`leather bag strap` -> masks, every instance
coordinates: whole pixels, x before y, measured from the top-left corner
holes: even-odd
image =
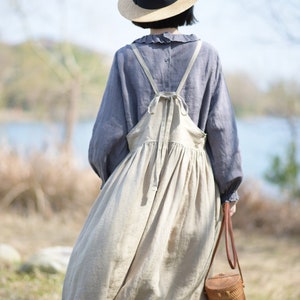
[[[230,214],[230,204],[229,202],[225,202],[223,206],[223,216],[221,228],[218,237],[212,256],[212,257],[207,274],[208,277],[208,275],[212,266],[221,238],[222,234],[225,228],[225,242],[227,258],[229,265],[232,269],[236,269],[237,266],[243,283],[244,283],[243,277],[241,269],[239,262],[237,253],[235,245],[233,233],[232,222]]]

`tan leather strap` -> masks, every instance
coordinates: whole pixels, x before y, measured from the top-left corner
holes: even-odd
[[[227,259],[231,269],[236,269],[237,266],[243,283],[244,282],[242,273],[238,258],[238,257],[234,241],[232,222],[230,214],[230,204],[229,202],[225,202],[223,206],[223,218],[221,227],[217,241],[213,252],[212,257],[207,274],[207,277],[210,270],[214,260],[219,244],[224,228],[225,230],[225,240]],[[231,252],[230,250],[231,247]]]

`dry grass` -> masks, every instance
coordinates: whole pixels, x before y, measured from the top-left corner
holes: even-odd
[[[54,213],[64,211],[81,211],[94,200],[95,196],[99,191],[100,183],[95,174],[89,169],[83,170],[77,166],[72,155],[66,153],[53,157],[47,154],[41,153],[37,153],[30,155],[28,159],[24,159],[9,149],[5,149],[0,152],[0,183],[0,209],[17,211],[19,214],[26,215],[37,213],[46,216],[50,216]]]
[[[0,242],[12,245],[20,252],[23,261],[42,248],[53,246],[72,246],[76,239],[88,212],[98,192],[99,182],[91,170],[82,170],[69,158],[65,156],[57,157],[53,159],[41,154],[33,156],[26,162],[10,151],[1,151],[0,156],[1,161],[0,168],[0,225],[1,229]],[[245,290],[248,300],[293,300],[300,299],[300,207],[296,205],[275,202],[262,196],[258,188],[252,183],[245,183],[240,193],[241,201],[238,205],[238,211],[234,218],[236,242],[246,284]],[[15,271],[18,266],[8,267],[0,266],[0,299],[37,300],[56,300],[61,299],[61,291],[63,279],[63,275],[48,275],[40,273],[28,275],[20,274]],[[220,251],[215,269],[223,272],[229,269],[223,256],[224,249]]]
[[[245,292],[248,300],[296,300],[300,299],[300,238],[283,237],[279,238],[273,235],[262,234],[258,232],[247,233],[236,229],[235,234],[236,245],[245,283]],[[229,271],[229,267],[226,263],[224,246],[219,252],[215,273]]]
[[[258,231],[262,233],[276,235],[277,237],[284,236],[300,237],[300,201],[297,203],[294,202],[278,201],[268,198],[263,194],[258,185],[252,182],[245,182],[239,192],[241,200],[238,204],[238,211],[233,220],[234,226],[246,232],[256,232]]]
[[[0,218],[1,233],[0,242],[12,245],[20,252],[22,258],[22,262],[26,261],[31,255],[43,248],[60,245],[63,246],[72,246],[74,243],[84,221],[85,213],[76,214],[68,213],[67,212],[54,214],[51,218],[46,218],[41,215],[35,214],[28,216],[21,216],[15,212],[1,213]],[[18,273],[17,271],[20,265],[10,266],[0,265],[0,299],[31,300],[60,300],[64,275],[62,274],[47,274],[36,271],[32,274]]]
[[[295,237],[278,237],[274,235],[261,233],[257,231],[251,231],[235,230],[235,237],[246,286],[245,290],[248,300],[275,300],[279,299],[292,300],[300,300],[300,239]],[[38,215],[33,215],[29,217],[19,216],[14,213],[2,213],[0,217],[1,235],[1,241],[13,245],[21,254],[24,261],[32,254],[44,247],[62,245],[69,246],[73,245],[86,217],[84,213],[76,218],[70,217],[68,213],[64,213],[56,214],[51,218],[46,219]],[[60,300],[63,279],[63,275],[49,275],[38,273],[28,275],[20,274],[15,271],[18,266],[14,268],[0,268],[0,299],[37,300]],[[229,270],[224,253],[223,241],[214,268],[216,272],[223,272]]]

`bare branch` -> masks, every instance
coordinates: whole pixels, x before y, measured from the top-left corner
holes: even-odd
[[[33,42],[32,34],[30,28],[28,24],[27,17],[22,8],[18,0],[12,0],[15,12],[20,16],[20,19],[22,23],[23,28],[28,40],[28,42],[33,52],[40,58],[42,62],[46,64],[51,70],[60,80],[64,80],[70,77],[70,75],[65,69],[61,67],[61,64],[55,56],[45,49],[45,48],[40,42],[34,41]]]
[[[300,45],[300,4],[299,0],[257,0],[251,1],[241,0],[239,3],[243,8],[248,10],[250,14],[256,15],[261,17],[264,21],[267,24],[277,32],[278,36],[282,37],[285,41],[294,45]]]
[[[300,25],[300,3],[297,4],[296,1],[290,0],[288,1],[277,1],[276,4],[272,3],[271,2],[270,9],[271,22],[270,24],[274,26],[281,36],[282,36],[289,42],[295,44],[300,44],[300,35],[299,31]]]

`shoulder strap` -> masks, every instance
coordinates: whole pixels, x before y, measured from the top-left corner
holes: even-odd
[[[187,68],[183,77],[181,80],[176,92],[178,94],[180,93],[184,85],[189,74],[200,51],[202,44],[202,40],[200,40],[197,44],[196,48]]]
[[[133,43],[131,46],[134,52],[148,79],[156,95],[160,92],[159,91],[150,72],[150,71],[140,53],[135,44]],[[181,80],[176,92],[178,94],[180,93],[192,68],[197,57],[200,51],[202,45],[202,41],[200,40],[197,44],[197,45],[186,70]]]
[[[155,93],[155,94],[159,94],[159,90],[158,90],[153,78],[146,64],[139,51],[134,43],[130,45],[131,46],[137,58],[145,73],[150,82],[151,85]]]

